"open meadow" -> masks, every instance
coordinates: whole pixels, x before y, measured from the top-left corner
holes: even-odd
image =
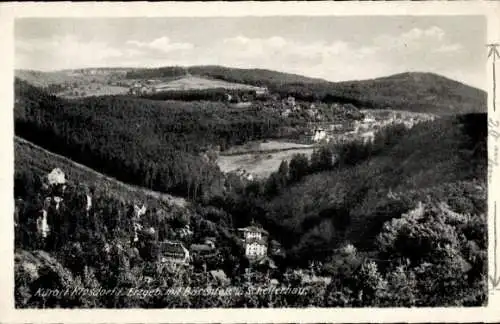
[[[294,154],[304,154],[308,157],[310,157],[313,151],[313,147],[311,146],[307,148],[290,149],[279,151],[264,151],[257,153],[245,153],[234,155],[223,155],[219,157],[217,161],[218,165],[223,172],[229,172],[241,169],[245,170],[258,178],[263,178],[267,177],[278,169],[282,161],[285,160],[290,161]]]

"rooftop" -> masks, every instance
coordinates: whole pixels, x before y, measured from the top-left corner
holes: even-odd
[[[178,242],[164,241],[159,244],[159,253],[164,254],[168,254],[166,253],[173,254],[180,254],[184,255],[186,250],[183,245],[182,243]]]
[[[209,272],[212,277],[222,283],[229,283],[230,281],[230,280],[227,276],[223,270],[217,269],[219,270],[213,270]]]
[[[195,251],[203,252],[206,251],[211,251],[212,249],[212,247],[206,244],[193,244],[190,246],[190,250]]]
[[[254,232],[267,234],[269,233],[260,227],[254,226],[249,226],[244,228],[240,228],[237,230],[241,231],[246,232]]]

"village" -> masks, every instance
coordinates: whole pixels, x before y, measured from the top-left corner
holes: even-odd
[[[279,111],[282,117],[287,118],[293,113],[306,113],[309,118],[308,131],[305,135],[309,143],[317,144],[333,142],[342,142],[350,140],[360,139],[364,142],[372,142],[377,131],[387,126],[400,124],[408,128],[411,128],[418,123],[430,120],[434,120],[435,116],[431,114],[404,112],[391,110],[359,109],[350,104],[342,104],[334,103],[329,105],[322,103],[311,104],[305,103],[297,103],[294,97],[290,96],[286,100],[282,100],[281,107]],[[329,113],[337,120],[331,121],[323,121],[324,115]]]
[[[435,114],[420,113],[392,110],[358,109],[352,105],[333,103],[334,104],[298,102],[292,95],[283,100],[266,101],[265,109],[278,114],[284,119],[300,116],[309,120],[306,126],[298,138],[266,141],[233,150],[229,153],[221,153],[218,159],[218,163],[222,170],[235,175],[246,181],[251,181],[269,174],[269,170],[276,171],[283,160],[289,161],[294,154],[304,154],[308,156],[317,148],[323,145],[331,144],[335,145],[355,141],[360,141],[364,143],[372,143],[377,132],[387,127],[395,125],[402,125],[409,129],[422,122],[436,119]],[[326,115],[333,116],[326,122]]]

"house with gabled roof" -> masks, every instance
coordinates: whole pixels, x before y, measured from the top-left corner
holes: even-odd
[[[243,228],[239,228],[238,231],[242,234],[245,241],[255,238],[260,239],[268,235],[268,232],[264,230],[264,229],[260,227],[255,225],[253,225]]]
[[[311,138],[313,142],[319,142],[323,140],[327,139],[327,135],[326,131],[322,128],[317,128],[313,130],[315,131],[314,132]]]
[[[244,228],[239,228],[238,230],[242,236],[242,239],[244,243],[245,251],[245,255],[250,259],[256,259],[264,257],[267,255],[268,247],[268,232],[262,228],[256,225],[252,225]]]
[[[208,253],[211,253],[214,249],[215,248],[207,244],[192,244],[191,243],[190,248],[191,253],[196,254],[200,254],[200,255]]]
[[[158,253],[159,263],[172,263],[185,265],[189,264],[190,260],[190,256],[189,251],[185,248],[183,244],[179,242],[168,241],[164,241],[159,244]]]
[[[267,255],[267,240],[264,239],[260,239],[254,238],[245,242],[245,254],[250,258],[258,258],[263,257]]]

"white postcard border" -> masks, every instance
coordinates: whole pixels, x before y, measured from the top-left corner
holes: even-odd
[[[140,309],[112,310],[14,310],[13,235],[13,166],[13,91],[13,23],[15,18],[24,17],[168,17],[253,16],[315,16],[410,15],[419,16],[481,15],[487,17],[488,43],[500,42],[500,3],[487,1],[428,1],[420,2],[393,1],[389,2],[257,2],[177,2],[149,3],[145,2],[121,3],[76,3],[68,2],[46,3],[0,3],[0,42],[2,51],[0,63],[0,99],[2,103],[0,111],[2,123],[0,159],[1,167],[0,183],[2,195],[0,199],[4,212],[0,219],[1,239],[0,250],[0,323],[50,323],[54,322],[75,323],[203,323],[211,322],[224,323],[292,323],[305,322],[314,323],[337,322],[462,322],[466,321],[487,322],[500,320],[500,290],[490,292],[488,307],[476,308],[401,308],[319,309],[315,308],[299,309],[189,309],[147,310]],[[500,210],[500,192],[494,189],[499,185],[500,171],[496,166],[493,171],[493,179],[489,186],[489,262],[490,276],[495,258],[493,254],[493,201],[496,196]],[[499,112],[493,113],[491,98],[492,91],[489,85],[488,94],[489,121],[500,121]],[[492,72],[491,64],[486,61],[487,49],[485,47],[485,62],[490,79]],[[496,144],[489,137],[489,151]]]

